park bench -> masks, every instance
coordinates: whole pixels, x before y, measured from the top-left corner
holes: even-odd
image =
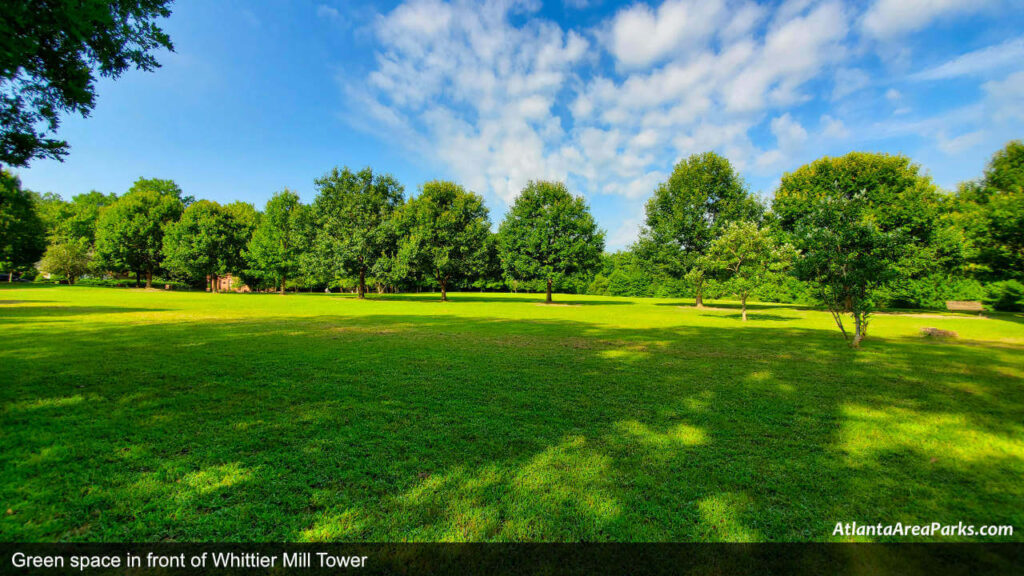
[[[946,301],[945,303],[948,311],[978,312],[979,316],[983,310],[983,306],[981,302],[975,301]]]

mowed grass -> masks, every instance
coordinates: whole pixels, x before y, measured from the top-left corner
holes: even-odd
[[[435,302],[436,295],[373,296],[365,302],[334,294],[239,295],[65,287],[0,290],[0,538],[4,541],[193,541],[197,540],[406,541],[780,541],[831,540],[835,522],[1013,524],[1018,542],[1024,532],[1024,321],[1020,315],[878,315],[862,351],[849,350],[827,313],[788,306],[754,306],[746,326],[730,304],[698,311],[683,301],[557,296],[560,305],[544,306],[541,295],[454,294],[448,303]],[[923,326],[957,331],[959,339],[939,342],[918,335]]]

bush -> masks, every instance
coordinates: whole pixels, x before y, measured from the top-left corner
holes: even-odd
[[[984,302],[996,310],[1017,312],[1018,311],[1024,311],[1024,284],[1015,280],[1009,280],[1000,282],[993,283],[987,286],[987,292]]]
[[[940,273],[921,278],[902,280],[893,283],[881,291],[878,298],[882,304],[891,308],[944,309],[946,301],[956,300],[961,301],[973,301],[982,300],[986,293],[984,286],[977,279],[945,276]]]

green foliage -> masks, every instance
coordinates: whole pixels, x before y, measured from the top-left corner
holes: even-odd
[[[723,281],[726,289],[739,296],[742,307],[742,320],[747,321],[747,300],[753,291],[767,284],[779,282],[797,254],[790,244],[781,244],[772,230],[752,222],[733,222],[724,229],[719,237],[712,241],[706,253],[698,259],[696,266]]]
[[[76,239],[62,239],[50,244],[38,266],[41,271],[62,276],[68,280],[69,284],[74,284],[76,279],[87,272],[90,268],[91,260],[90,248],[86,238],[78,238]]]
[[[305,274],[329,284],[343,276],[358,277],[357,292],[360,298],[364,296],[366,289],[365,279],[377,262],[389,249],[394,240],[389,227],[389,220],[403,201],[403,188],[391,175],[375,175],[369,167],[353,174],[347,167],[341,170],[337,168],[315,181],[318,194],[312,208],[315,232],[310,256],[305,260]]]
[[[252,275],[265,280],[279,287],[282,294],[285,290],[287,279],[293,278],[298,274],[301,251],[303,247],[302,226],[301,222],[303,207],[297,194],[286,189],[275,194],[267,203],[258,225],[254,231],[245,254]]]
[[[234,272],[244,267],[242,252],[249,240],[253,218],[243,206],[228,207],[208,200],[200,200],[190,205],[182,214],[180,220],[167,225],[163,242],[164,266],[174,275],[196,284],[205,282],[207,277],[212,278]]]
[[[131,190],[102,211],[97,222],[95,252],[97,269],[106,271],[135,273],[137,282],[142,274],[146,274],[146,287],[150,287],[153,274],[159,270],[163,257],[163,238],[165,225],[176,220],[182,213],[183,205],[177,185],[172,187],[146,185],[152,182],[166,183],[171,181],[146,181],[140,179]]]
[[[960,185],[954,205],[956,212],[955,219],[960,225],[973,250],[971,254],[974,265],[973,271],[981,278],[990,280],[1009,279],[1024,280],[1024,143],[1014,140],[994,155],[981,181]]]
[[[516,280],[543,280],[546,284],[547,301],[551,301],[552,286],[559,279],[592,272],[599,264],[604,245],[604,233],[598,229],[583,198],[571,195],[565,185],[559,182],[531,181],[515,200],[499,229],[499,250],[506,276]]]
[[[96,75],[115,79],[129,69],[152,70],[160,66],[152,52],[161,48],[173,49],[170,39],[153,21],[158,18],[170,16],[169,0],[81,0],[73,1],[5,0],[0,25],[0,163],[24,167],[34,158],[61,158],[68,153],[68,143],[51,137],[57,131],[61,114],[76,113],[87,117],[96,103]]]
[[[853,345],[858,346],[865,332],[868,317],[877,304],[879,291],[891,282],[925,275],[934,271],[937,251],[934,244],[941,198],[929,178],[920,174],[919,168],[903,156],[854,152],[838,158],[825,157],[783,176],[773,203],[773,213],[782,228],[792,234],[796,246],[804,255],[796,268],[802,278],[814,282],[817,295],[833,314],[841,330],[846,333],[841,321],[842,312],[852,313],[855,325]]]
[[[984,301],[995,310],[1004,311],[1024,311],[1024,284],[1016,280],[1008,280],[991,284],[986,287],[986,295]]]
[[[742,221],[758,221],[764,212],[763,207],[747,192],[744,182],[728,160],[713,152],[705,152],[680,161],[667,181],[659,185],[646,207],[646,220],[636,247],[639,254],[668,277],[678,279],[688,278],[696,290],[699,304],[702,294],[703,274],[694,268],[699,258],[730,223]]]
[[[419,195],[409,200],[399,213],[397,219],[400,237],[396,260],[418,269],[435,280],[441,288],[441,300],[446,300],[447,289],[452,281],[467,278],[482,271],[487,262],[487,245],[490,229],[488,211],[481,197],[452,182],[432,181],[423,185]]]
[[[46,245],[44,225],[38,214],[37,206],[30,193],[22,189],[20,179],[5,170],[0,170],[0,272],[6,273],[10,279],[15,272],[21,272],[32,266],[44,252]]]

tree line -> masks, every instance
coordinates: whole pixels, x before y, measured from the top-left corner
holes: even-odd
[[[340,289],[354,291],[360,299],[368,292],[437,290],[444,301],[450,289],[534,291],[581,293],[638,296],[688,296],[700,307],[706,297],[737,297],[745,321],[747,298],[822,305],[832,312],[841,331],[847,334],[844,318],[852,318],[849,338],[857,346],[866,333],[869,315],[878,306],[937,307],[945,300],[986,298],[996,309],[1024,308],[1024,146],[1016,140],[995,154],[981,178],[961,184],[953,194],[942,190],[906,156],[854,152],[841,157],[824,157],[783,176],[770,203],[754,195],[728,160],[712,151],[682,159],[649,199],[639,239],[625,251],[604,254],[604,239],[583,199],[558,182],[531,181],[518,196],[495,233],[484,199],[454,182],[430,181],[407,199],[403,186],[389,175],[338,167],[315,180],[316,198],[306,205],[289,189],[276,193],[260,211],[244,201],[225,204],[189,197],[171,180],[140,179],[122,196],[92,192],[70,199],[22,190],[16,176],[3,172],[0,202],[0,271],[29,275],[35,267],[73,282],[82,275],[131,277],[149,287],[158,276],[216,290],[218,277],[233,273],[254,289]]]

